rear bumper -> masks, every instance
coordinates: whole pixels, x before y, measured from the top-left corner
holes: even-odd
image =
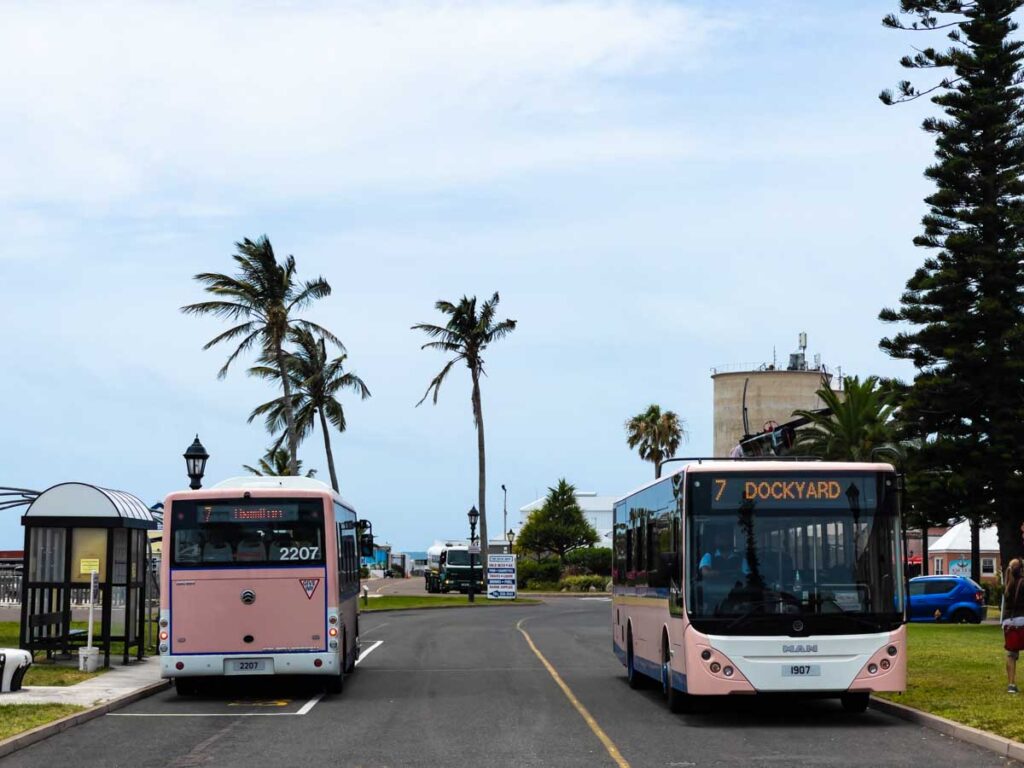
[[[339,652],[302,652],[298,653],[209,654],[160,655],[161,678],[187,677],[269,675],[338,675],[341,669],[341,656]],[[264,666],[264,671],[250,673],[232,671],[230,662],[239,660],[263,660],[269,663]],[[178,663],[182,664],[182,669],[177,668]],[[321,665],[315,666],[318,659]]]

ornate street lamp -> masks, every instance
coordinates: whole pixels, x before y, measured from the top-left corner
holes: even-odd
[[[506,538],[508,542],[508,551],[510,555],[512,552],[512,548],[515,536],[514,530],[509,529],[506,534]]]
[[[183,455],[186,462],[187,474],[190,479],[190,489],[197,490],[201,488],[201,482],[205,472],[206,465],[209,455],[204,447],[201,443],[197,434],[195,439]]]
[[[473,547],[476,542],[476,527],[480,514],[474,505],[467,513],[471,530],[469,554],[470,566],[470,577],[468,597],[468,602],[472,603],[476,601],[474,599],[475,575],[475,556]]]

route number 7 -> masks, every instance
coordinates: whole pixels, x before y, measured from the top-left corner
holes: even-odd
[[[727,480],[723,479],[715,479],[714,482],[717,486],[717,491],[713,501],[719,502],[727,486]]]

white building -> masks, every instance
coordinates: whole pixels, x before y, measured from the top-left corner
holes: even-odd
[[[577,491],[575,495],[577,502],[581,508],[585,517],[597,531],[600,537],[599,546],[610,546],[613,523],[613,506],[617,496],[599,496],[596,492],[582,491]],[[532,512],[540,509],[543,505],[546,497],[542,497],[520,508],[520,528]]]

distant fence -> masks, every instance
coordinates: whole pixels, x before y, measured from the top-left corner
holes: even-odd
[[[0,564],[0,606],[20,605],[21,596],[22,574],[22,570],[20,565],[14,565]]]
[[[0,607],[20,606],[21,602],[22,578],[22,569],[21,565],[0,564]],[[147,583],[148,598],[153,606],[159,606],[159,577],[155,569],[151,569]],[[71,603],[73,607],[88,606],[89,588],[84,587],[71,589]],[[113,588],[111,603],[112,608],[123,607],[125,603],[125,588]]]

